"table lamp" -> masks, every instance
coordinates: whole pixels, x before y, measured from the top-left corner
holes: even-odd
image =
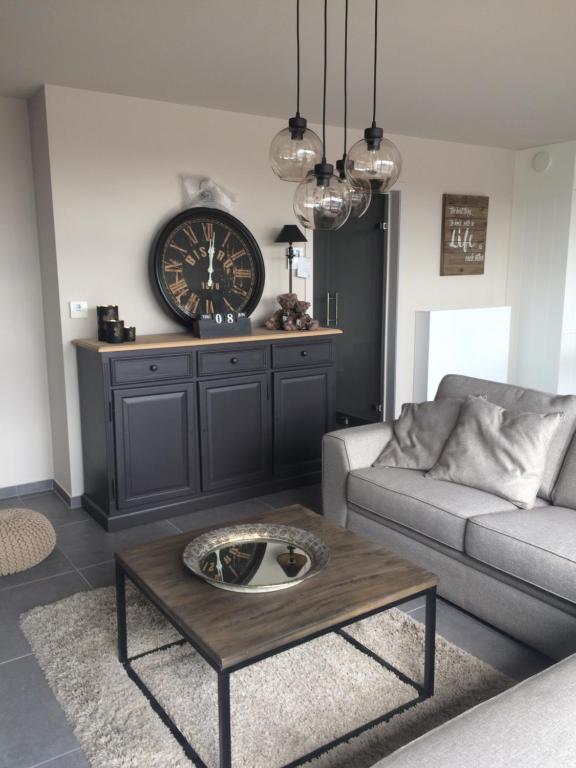
[[[284,225],[277,237],[275,241],[277,243],[288,243],[287,255],[289,264],[289,293],[292,293],[292,263],[294,255],[293,243],[307,242],[307,238],[296,225]]]

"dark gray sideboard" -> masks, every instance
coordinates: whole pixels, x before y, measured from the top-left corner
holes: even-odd
[[[141,337],[136,344],[112,345],[93,340],[75,340],[78,361],[85,489],[82,506],[109,531],[244,499],[320,479],[321,437],[334,426],[334,337],[340,331],[324,329],[316,332],[284,333],[261,330],[248,337],[202,340],[181,333]]]

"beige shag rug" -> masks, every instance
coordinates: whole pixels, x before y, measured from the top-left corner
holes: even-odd
[[[338,635],[328,635],[232,674],[231,680],[233,767],[238,768],[277,768],[361,724],[414,698],[415,691]],[[191,763],[116,659],[116,621],[114,588],[106,588],[74,595],[57,603],[33,609],[22,617],[23,629],[46,676],[93,768],[190,768]],[[316,768],[367,768],[392,751],[461,712],[509,687],[513,682],[489,666],[439,637],[437,643],[437,695],[309,763]],[[216,674],[190,647],[178,646],[134,661],[134,666],[209,767],[218,765]],[[387,613],[365,620],[347,631],[412,678],[422,679],[423,626],[394,608]],[[133,655],[178,639],[172,627],[132,589],[128,591],[129,654]]]

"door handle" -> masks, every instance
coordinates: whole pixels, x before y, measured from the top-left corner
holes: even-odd
[[[338,300],[339,296],[338,292],[330,293],[329,291],[326,296],[327,308],[326,323],[327,327],[332,325],[337,326],[338,324]],[[334,304],[334,317],[332,317],[330,312],[331,302],[335,303]]]

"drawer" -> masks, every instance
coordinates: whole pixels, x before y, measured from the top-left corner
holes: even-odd
[[[273,344],[273,362],[274,368],[281,368],[333,363],[333,345],[331,341],[325,342],[318,342],[282,345],[278,344]]]
[[[245,371],[265,370],[268,366],[267,347],[252,347],[250,348],[229,349],[225,351],[198,351],[198,368],[199,376],[207,376],[225,373],[235,373]]]
[[[111,360],[111,368],[112,384],[121,384],[137,382],[143,382],[190,377],[191,373],[191,360],[188,354],[181,355],[168,355],[164,356],[115,359]]]

